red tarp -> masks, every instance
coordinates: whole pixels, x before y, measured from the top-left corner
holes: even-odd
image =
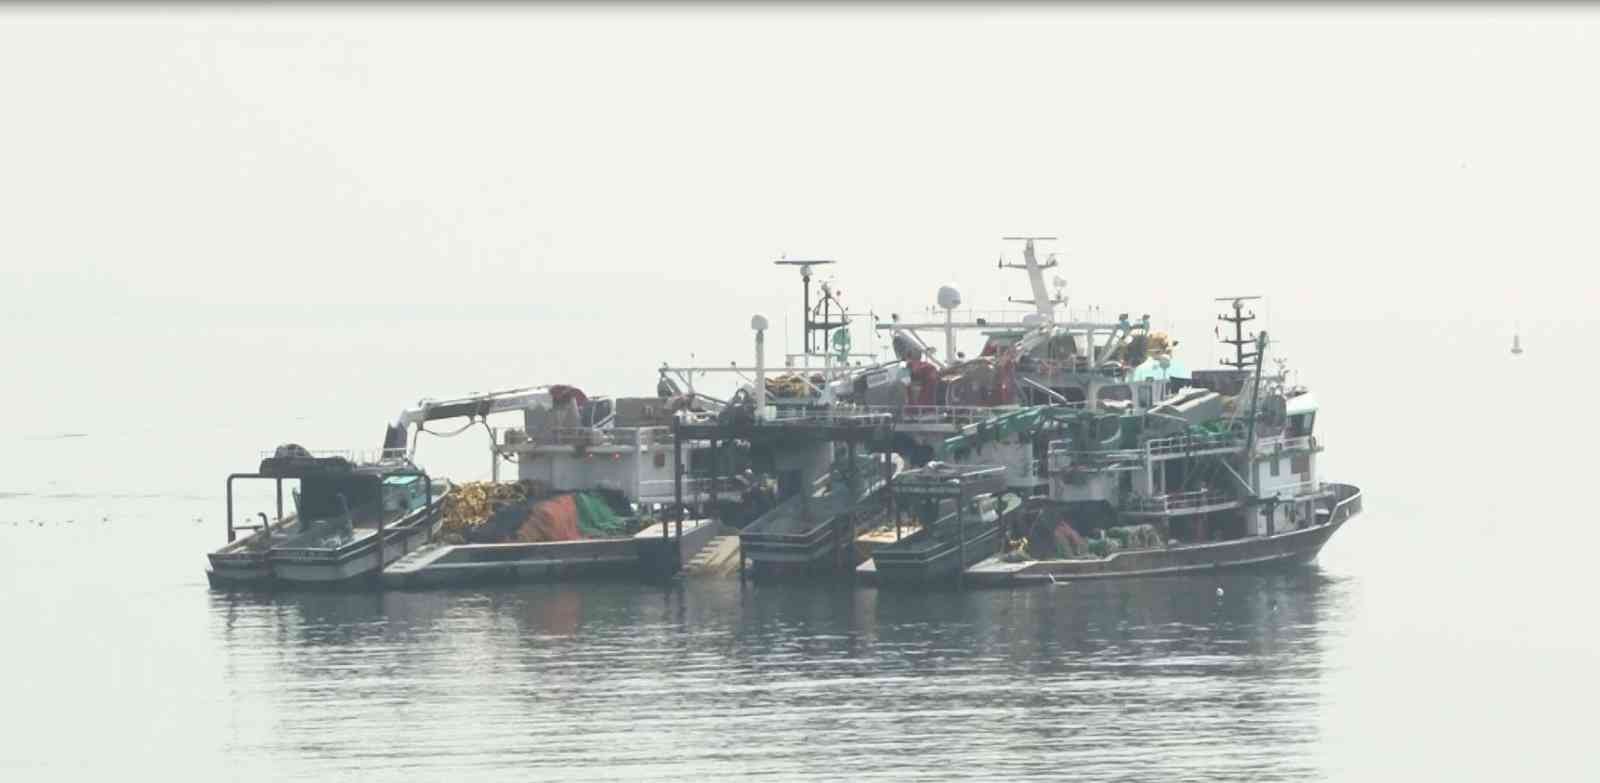
[[[517,541],[525,543],[578,540],[582,537],[578,528],[578,512],[574,497],[569,494],[542,501],[532,507],[527,518],[520,527],[517,534]]]

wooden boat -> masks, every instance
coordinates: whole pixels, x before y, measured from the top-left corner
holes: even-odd
[[[345,456],[315,456],[298,447],[282,448],[262,461],[259,471],[228,476],[228,544],[209,554],[208,582],[216,588],[254,588],[295,586],[330,587],[374,580],[382,568],[431,540],[442,520],[442,503],[451,490],[448,482],[436,482],[404,458],[359,463]],[[277,488],[278,520],[251,527],[236,526],[233,504],[234,481],[241,479],[273,480]],[[285,517],[282,502],[284,481],[298,481],[299,489],[293,493],[296,512]],[[237,536],[242,528],[254,531],[244,539]]]

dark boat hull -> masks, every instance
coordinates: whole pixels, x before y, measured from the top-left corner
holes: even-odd
[[[939,584],[957,585],[960,581],[963,571],[993,556],[998,550],[1001,537],[999,525],[991,523],[986,525],[973,525],[976,529],[968,534],[965,544],[953,539],[940,544],[937,548],[916,553],[905,552],[891,544],[874,552],[873,561],[875,577],[878,584],[885,587],[912,587]],[[915,536],[927,534],[919,531],[899,543],[914,543]]]

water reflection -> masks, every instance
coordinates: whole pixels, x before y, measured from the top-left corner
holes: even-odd
[[[297,716],[310,709],[350,730],[391,726],[396,711],[412,714],[413,743],[387,746],[385,753],[422,773],[493,777],[509,765],[533,776],[687,778],[769,772],[810,776],[1058,776],[1064,768],[1095,775],[1291,778],[1313,773],[1309,744],[1316,742],[1325,620],[1340,611],[1342,587],[1313,568],[1260,574],[1098,583],[1009,591],[919,594],[805,585],[741,586],[734,582],[691,583],[670,588],[617,584],[345,595],[212,596],[214,628],[227,651],[229,679],[260,683],[273,739],[238,750],[283,764],[277,746],[298,760],[291,776],[314,777],[331,769],[359,769],[364,750],[318,737]]]

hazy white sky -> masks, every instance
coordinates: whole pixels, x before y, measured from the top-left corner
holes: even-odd
[[[192,356],[213,350],[206,336],[300,324],[295,336],[336,354],[382,340],[426,340],[440,319],[459,323],[450,338],[512,353],[539,344],[545,361],[572,372],[597,361],[643,377],[661,359],[748,358],[748,314],[795,317],[797,280],[768,263],[780,254],[835,257],[846,298],[882,312],[927,307],[939,283],[954,282],[980,307],[1028,293],[1019,276],[994,270],[1003,233],[1057,233],[1073,301],[1203,323],[1217,294],[1270,293],[1275,319],[1594,320],[1599,117],[1593,85],[1600,63],[1592,9],[1271,9],[874,8],[442,8],[366,6],[341,9],[235,7],[0,10],[0,279],[9,341],[33,370],[71,334],[78,361],[127,362],[125,339],[189,340]],[[284,341],[284,332],[252,332],[227,347]],[[460,323],[497,320],[493,337]]]

